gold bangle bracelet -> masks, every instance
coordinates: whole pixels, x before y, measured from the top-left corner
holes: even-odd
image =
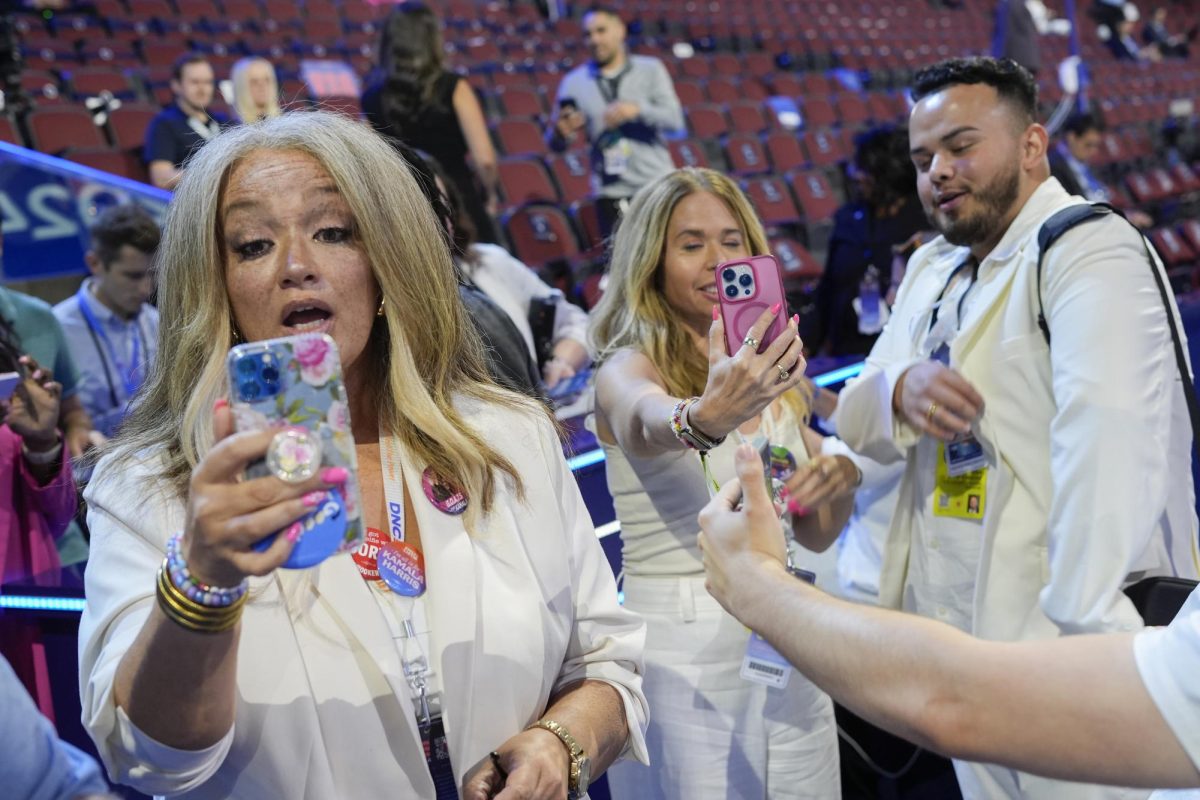
[[[160,608],[167,617],[180,626],[195,632],[218,633],[232,628],[240,619],[244,601],[244,597],[230,606],[221,608],[211,608],[194,602],[175,587],[163,570],[159,570],[156,593]]]

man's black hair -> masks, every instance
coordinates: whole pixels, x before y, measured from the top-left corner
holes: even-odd
[[[1078,137],[1092,131],[1103,132],[1105,128],[1098,116],[1091,112],[1076,112],[1069,116],[1062,128],[1063,132]]]
[[[117,257],[122,247],[127,245],[146,255],[153,255],[159,246],[161,234],[159,226],[146,210],[132,204],[112,206],[102,212],[90,228],[91,248],[100,262],[107,268]]]
[[[176,81],[181,81],[184,68],[190,65],[200,63],[209,63],[208,59],[203,53],[193,51],[185,53],[177,58],[173,63],[171,77]]]
[[[581,20],[590,15],[598,13],[604,14],[623,22],[622,16],[614,7],[602,4],[593,4],[588,6],[580,16]]]
[[[911,89],[913,101],[917,102],[948,87],[958,85],[984,84],[993,87],[1001,98],[1019,111],[1032,123],[1037,117],[1037,90],[1036,83],[1031,73],[1011,59],[997,59],[989,57],[969,57],[948,59],[919,70],[914,77]]]

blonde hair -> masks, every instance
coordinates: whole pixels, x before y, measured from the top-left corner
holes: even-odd
[[[279,101],[279,88],[275,69],[270,61],[262,57],[252,56],[237,60],[232,69],[231,77],[234,99],[234,109],[239,119],[245,123],[257,122],[260,118],[267,119],[279,116],[282,112]],[[260,64],[268,67],[270,79],[270,90],[265,110],[260,110],[251,97],[248,73],[250,68]]]
[[[657,370],[669,395],[682,399],[703,394],[708,372],[707,354],[697,350],[692,336],[664,295],[662,274],[667,233],[672,214],[680,201],[695,192],[708,192],[724,202],[743,233],[748,251],[754,256],[769,253],[767,235],[750,202],[733,180],[712,169],[687,167],[666,174],[638,192],[619,225],[614,238],[608,285],[592,316],[588,338],[598,366],[619,351],[631,348],[644,354]],[[808,400],[799,392],[789,392],[784,398],[802,420],[808,417]]]
[[[126,460],[153,449],[163,450],[165,463],[160,477],[181,497],[185,496],[191,472],[213,444],[212,407],[228,390],[225,356],[236,335],[222,257],[221,199],[233,167],[256,150],[299,151],[319,161],[354,214],[354,231],[384,298],[384,316],[376,321],[367,350],[375,364],[368,389],[377,396],[381,430],[396,435],[418,464],[427,465],[465,490],[472,499],[465,521],[469,530],[493,504],[497,471],[507,473],[523,497],[523,485],[512,464],[469,426],[453,404],[456,396],[492,403],[538,415],[541,407],[499,387],[487,376],[480,339],[461,304],[453,265],[437,219],[403,159],[376,133],[337,114],[316,111],[293,113],[224,131],[192,156],[169,207],[157,259],[161,323],[159,352],[140,398],[113,447]]]

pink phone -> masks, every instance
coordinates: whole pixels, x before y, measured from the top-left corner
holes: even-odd
[[[727,349],[730,356],[743,346],[743,341],[754,324],[763,313],[777,303],[782,307],[760,342],[757,352],[762,353],[771,342],[784,333],[789,317],[781,272],[777,260],[770,254],[728,261],[717,266],[715,272],[722,316],[724,320]]]

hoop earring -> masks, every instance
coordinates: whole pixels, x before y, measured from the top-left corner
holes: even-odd
[[[243,343],[244,340],[238,329],[236,325],[231,323],[231,329],[233,342],[231,344],[236,345]]]

